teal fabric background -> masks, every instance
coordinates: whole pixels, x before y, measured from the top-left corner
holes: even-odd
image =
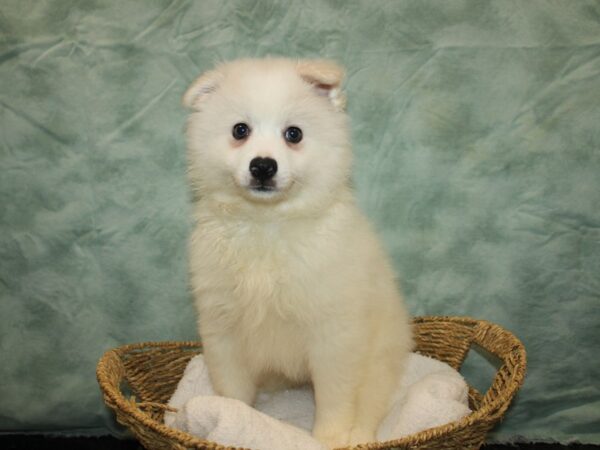
[[[501,324],[519,336],[527,346],[530,364],[527,382],[503,423],[491,436],[494,440],[552,440],[600,443],[600,79],[600,3],[596,1],[182,1],[4,1],[0,12],[0,431],[60,431],[92,434],[118,432],[103,405],[95,380],[94,365],[105,349],[129,342],[196,338],[194,313],[186,286],[186,237],[190,227],[182,132],[186,115],[179,98],[193,78],[216,62],[237,57],[273,55],[335,58],[348,68],[347,90],[356,156],[354,178],[361,205],[375,223],[394,260],[412,314],[471,315]],[[482,357],[473,354],[465,368],[466,377],[484,389],[494,370]]]

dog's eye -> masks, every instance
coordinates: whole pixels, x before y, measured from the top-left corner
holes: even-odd
[[[233,126],[232,133],[233,137],[237,140],[241,140],[249,136],[250,132],[250,129],[248,125],[244,123],[238,123]]]
[[[302,140],[303,136],[302,130],[300,128],[293,126],[291,126],[286,129],[284,133],[284,137],[287,142],[295,144],[300,142]]]

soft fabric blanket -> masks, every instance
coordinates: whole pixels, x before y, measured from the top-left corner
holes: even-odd
[[[202,354],[190,361],[168,405],[178,409],[178,413],[166,412],[165,424],[220,444],[235,447],[259,448],[263,450],[321,450],[325,448],[309,434],[314,418],[314,398],[312,390],[308,387],[259,394],[255,409],[237,400],[216,396],[211,384]],[[467,385],[461,375],[446,364],[424,356],[413,353],[409,357],[408,363],[392,402],[391,410],[379,427],[376,439],[383,441],[395,439],[462,418],[469,413]]]

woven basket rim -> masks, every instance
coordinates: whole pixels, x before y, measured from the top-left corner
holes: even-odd
[[[500,419],[524,381],[526,369],[526,351],[520,340],[510,332],[500,326],[484,320],[480,320],[465,316],[420,316],[412,319],[414,324],[433,323],[459,323],[474,329],[474,335],[484,337],[491,331],[501,336],[508,343],[510,356],[514,359],[512,377],[506,388],[499,392],[492,401],[461,419],[394,440],[376,442],[347,447],[343,450],[379,450],[409,445],[421,445],[430,440],[482,422],[494,423]],[[121,377],[116,386],[112,383],[109,375],[111,368],[120,362],[123,355],[133,352],[159,348],[172,350],[183,349],[191,351],[202,351],[201,341],[149,341],[123,345],[106,351],[99,361],[96,370],[97,378],[107,404],[112,403],[116,408],[155,432],[171,439],[184,446],[217,450],[251,450],[246,448],[226,446],[194,436],[188,433],[168,426],[153,419],[140,408],[134,400],[125,398],[119,386],[125,377]],[[474,338],[475,343],[502,359],[499,355],[488,349]],[[166,409],[166,405],[154,404],[152,405]]]

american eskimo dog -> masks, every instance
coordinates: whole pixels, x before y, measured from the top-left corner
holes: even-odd
[[[332,61],[275,59],[239,60],[223,64],[197,78],[184,95],[183,103],[192,110],[187,129],[189,176],[194,198],[195,227],[191,238],[190,259],[191,282],[199,317],[199,329],[212,382],[218,394],[252,404],[258,389],[283,381],[294,384],[312,382],[317,404],[313,435],[331,448],[375,440],[377,426],[385,414],[412,342],[408,317],[396,284],[393,269],[371,227],[357,207],[349,181],[352,157],[342,84],[344,71]]]

